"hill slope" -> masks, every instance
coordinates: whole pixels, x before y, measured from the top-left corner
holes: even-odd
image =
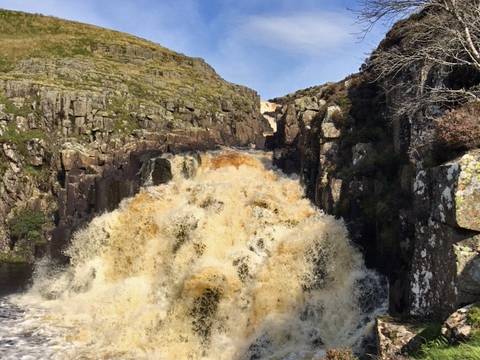
[[[243,108],[247,106],[253,109],[256,105],[251,92],[244,88],[225,82],[202,59],[192,58],[174,52],[154,43],[126,34],[93,26],[40,15],[0,10],[0,64],[1,78],[14,79],[26,77],[39,83],[83,90],[108,91],[118,94],[128,93],[141,99],[146,102],[193,102],[199,110],[222,110],[220,99],[229,98],[233,104]]]

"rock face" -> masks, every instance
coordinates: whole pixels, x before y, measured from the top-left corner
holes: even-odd
[[[423,314],[433,311],[443,313],[451,312],[460,305],[477,300],[480,295],[480,272],[478,260],[480,248],[480,237],[477,233],[479,188],[477,183],[480,179],[479,166],[479,150],[473,150],[452,161],[433,168],[418,171],[414,183],[414,200],[419,209],[430,212],[431,217],[415,225],[417,235],[411,271],[411,288],[412,314]]]
[[[160,169],[162,153],[212,149],[220,145],[263,147],[263,134],[272,130],[260,113],[260,99],[253,90],[225,82],[202,60],[187,57],[133,36],[99,28],[43,16],[0,10],[0,263],[9,264],[29,263],[49,251],[56,259],[63,260],[62,252],[72,233],[98,213],[115,208],[123,198],[133,195],[142,184],[141,169],[155,158],[154,183],[165,181],[165,171]]]
[[[307,196],[328,213],[343,217],[346,221],[353,239],[364,251],[367,264],[387,275],[390,281],[390,313],[408,315],[420,318],[443,319],[460,306],[480,299],[479,267],[480,225],[480,150],[464,147],[451,151],[438,148],[435,137],[434,119],[442,115],[444,109],[431,105],[421,111],[397,111],[407,103],[414,103],[416,94],[410,90],[412,85],[419,89],[447,86],[452,80],[446,69],[425,66],[406,68],[394,78],[376,79],[367,62],[362,72],[339,82],[310,88],[270,101],[282,105],[274,111],[278,130],[266,143],[274,150],[275,164],[288,172],[298,173],[306,187]],[[400,22],[388,35],[380,47],[397,46],[400,50],[408,32],[403,27],[406,22]]]

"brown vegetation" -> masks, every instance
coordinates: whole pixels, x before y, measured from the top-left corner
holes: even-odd
[[[326,355],[325,360],[354,360],[356,359],[353,354],[351,350],[339,349],[331,349],[329,350],[328,350]]]
[[[416,113],[432,105],[449,106],[480,99],[480,90],[477,85],[480,74],[480,0],[364,0],[359,11],[359,19],[365,23],[367,32],[378,21],[390,21],[410,15],[408,19],[398,22],[389,33],[378,49],[373,53],[366,66],[376,78],[386,82],[385,87],[390,90],[401,85],[404,92],[415,95],[411,101],[405,101],[403,106],[397,110],[399,115]],[[456,71],[471,74],[470,79],[462,82],[445,80],[441,82],[429,81],[435,73],[451,74],[454,79]],[[415,78],[405,78],[405,74],[410,74]]]
[[[441,146],[441,147],[454,150],[459,149],[470,149],[478,147],[480,144],[480,102],[472,102],[474,103],[469,103],[457,109],[448,111],[441,117],[435,120],[436,139],[437,145]]]

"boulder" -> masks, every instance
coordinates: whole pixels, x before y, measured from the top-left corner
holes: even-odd
[[[434,180],[432,201],[434,218],[438,221],[469,230],[480,231],[480,150],[472,150],[459,158],[446,164],[440,166],[433,169],[431,175]]]
[[[322,156],[326,156],[325,160],[327,159],[331,160],[334,159],[337,154],[339,147],[338,142],[332,141],[328,141],[320,145],[320,156],[321,154],[320,160],[320,164],[322,164]]]
[[[318,112],[318,111],[311,110],[307,110],[302,114],[301,119],[302,123],[305,128],[310,129],[311,124],[314,118],[317,116]]]
[[[313,110],[317,111],[320,109],[320,105],[318,101],[315,97],[306,96],[294,100],[294,103],[298,111]]]
[[[457,186],[455,195],[456,213],[457,225],[462,228],[478,231],[480,231],[480,150],[475,150],[464,155],[459,161],[460,169],[460,173],[458,177]]]
[[[9,160],[14,163],[17,164],[20,162],[20,158],[18,153],[15,147],[12,145],[5,143],[3,145],[3,151],[8,160]]]
[[[479,255],[480,235],[466,233],[430,218],[425,221],[418,221],[415,227],[415,245],[411,262],[410,285],[410,314],[416,316],[441,318],[447,316],[460,305],[480,299],[480,271],[478,259]]]
[[[442,334],[448,341],[452,343],[456,343],[468,340],[472,336],[474,328],[469,321],[469,314],[475,306],[479,306],[473,304],[461,308],[456,311],[450,315],[444,323],[441,330]]]
[[[87,99],[78,99],[73,102],[73,115],[76,117],[85,117],[89,111],[90,110],[88,105]]]
[[[223,112],[232,112],[234,109],[232,102],[228,100],[224,100],[226,101],[222,101],[221,107]]]
[[[336,127],[333,123],[329,122],[323,122],[321,128],[322,126],[323,137],[327,139],[336,139],[340,137],[341,133],[342,132],[338,129]]]
[[[324,138],[329,139],[336,139],[340,137],[341,136],[341,132],[336,126],[334,122],[334,114],[341,111],[340,107],[336,106],[329,106],[326,113],[321,126],[323,135]]]
[[[411,324],[400,322],[388,317],[376,319],[375,331],[377,340],[378,356],[378,360],[407,359],[408,352],[418,349],[421,344],[421,340],[417,336],[420,331],[419,328]]]

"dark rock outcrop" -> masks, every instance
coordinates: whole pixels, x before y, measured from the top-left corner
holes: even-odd
[[[367,265],[387,275],[390,281],[390,313],[408,315],[420,318],[443,319],[461,305],[480,300],[478,276],[480,233],[478,223],[480,174],[478,170],[478,150],[458,147],[454,152],[438,148],[435,136],[435,120],[446,110],[437,104],[432,104],[420,109],[405,109],[405,104],[413,104],[418,95],[414,90],[446,86],[451,79],[447,69],[431,66],[406,68],[394,77],[379,79],[367,62],[363,70],[341,82],[309,88],[271,101],[280,105],[276,112],[278,132],[266,142],[274,150],[274,162],[287,172],[298,172],[306,188],[307,196],[328,213],[343,217],[346,221],[353,239],[364,252]],[[379,47],[397,46],[399,50],[409,34],[406,30],[408,22],[403,21],[396,25]],[[458,76],[471,82],[476,76]],[[422,21],[414,17],[411,21]]]

